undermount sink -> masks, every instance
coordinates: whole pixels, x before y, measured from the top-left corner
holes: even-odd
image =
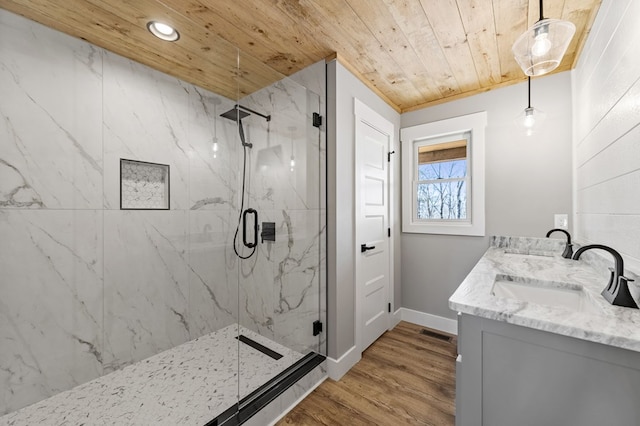
[[[573,284],[539,280],[508,275],[497,275],[491,291],[491,295],[544,305],[560,307],[580,312],[595,313],[601,313],[600,308],[590,299],[588,295],[581,286]]]

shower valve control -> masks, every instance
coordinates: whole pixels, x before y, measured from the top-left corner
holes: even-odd
[[[261,241],[263,243],[266,241],[276,241],[276,236],[275,223],[273,222],[262,222]]]

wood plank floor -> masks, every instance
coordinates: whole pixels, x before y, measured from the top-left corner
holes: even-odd
[[[328,379],[278,422],[276,426],[293,425],[416,425],[451,426],[455,421],[455,365],[457,340],[454,335],[449,343],[420,333],[423,327],[402,321],[397,327],[387,332],[364,352],[361,361],[355,366],[338,382]]]

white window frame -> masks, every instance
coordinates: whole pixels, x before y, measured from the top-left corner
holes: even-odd
[[[485,131],[487,120],[487,112],[481,112],[401,129],[402,157],[402,231],[408,233],[418,233],[481,236],[485,236]],[[431,219],[417,219],[417,193],[416,189],[417,179],[418,146],[443,143],[449,140],[460,139],[460,134],[469,133],[467,145],[467,220]]]

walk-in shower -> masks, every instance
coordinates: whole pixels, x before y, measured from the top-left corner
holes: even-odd
[[[0,9],[0,56],[4,65],[0,69],[0,183],[0,239],[11,244],[0,244],[0,424],[148,424],[203,425],[266,424],[324,376],[325,245],[323,130],[312,117],[320,113],[323,96],[245,56],[223,41],[215,47],[216,55],[237,55],[239,66],[228,70],[229,81],[219,81],[217,91],[205,90]],[[307,81],[325,81],[313,70]],[[296,168],[288,165],[295,149]]]

